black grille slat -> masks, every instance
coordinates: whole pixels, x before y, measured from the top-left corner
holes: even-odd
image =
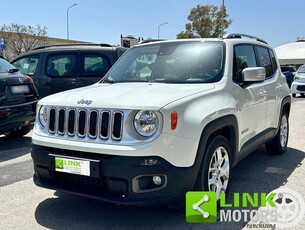
[[[90,112],[89,125],[89,136],[93,138],[95,138],[97,136],[97,132],[98,116],[98,112],[96,111],[92,111]]]
[[[57,172],[53,172],[53,176],[55,180],[57,183],[61,183],[64,185],[76,186],[79,188],[94,189],[98,189],[98,191],[103,192],[108,191],[108,179],[105,177],[95,178],[86,176],[70,174]]]
[[[76,116],[76,111],[74,110],[69,110],[68,117],[68,135],[73,135],[75,134],[75,130]]]
[[[109,130],[110,112],[106,111],[103,111],[101,114],[101,123],[100,132],[101,138],[106,139],[110,138],[109,137]]]
[[[114,112],[113,117],[113,124],[112,135],[113,139],[117,140],[121,139],[122,122],[123,114],[120,112]]]
[[[58,123],[58,132],[59,134],[63,135],[65,130],[64,131],[65,125],[65,109],[61,109],[59,110]]]
[[[49,117],[50,115],[49,124],[49,129],[50,133],[55,133],[55,129],[56,113],[56,109],[54,108],[52,108],[50,109],[50,113]]]
[[[84,137],[85,135],[86,123],[87,115],[85,110],[80,110],[79,113],[78,128],[78,133],[80,137]]]

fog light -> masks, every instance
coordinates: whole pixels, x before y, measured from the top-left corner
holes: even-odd
[[[165,175],[160,174],[158,175],[140,175],[132,179],[132,188],[133,192],[138,193],[154,192],[165,188],[167,185],[167,176]]]
[[[156,185],[160,185],[162,182],[162,180],[160,176],[153,176],[153,181]]]

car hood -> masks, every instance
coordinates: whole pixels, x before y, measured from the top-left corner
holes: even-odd
[[[301,77],[305,77],[305,73],[303,72],[297,72],[296,75]]]
[[[214,84],[211,83],[207,84],[175,84],[153,83],[124,83],[106,84],[98,83],[90,86],[66,91],[49,96],[42,99],[39,104],[59,106],[84,107],[108,108],[132,109],[152,109],[157,110],[166,105],[182,98],[203,92],[214,88]]]

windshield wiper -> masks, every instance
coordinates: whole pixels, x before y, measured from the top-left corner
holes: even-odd
[[[12,68],[8,70],[8,73],[14,73],[19,71],[20,70],[16,68]]]
[[[103,79],[101,83],[108,83],[113,84],[116,82],[112,79],[106,78],[104,79]]]

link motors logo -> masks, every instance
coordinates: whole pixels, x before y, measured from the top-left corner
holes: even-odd
[[[213,223],[217,221],[217,197],[215,192],[188,192],[186,195],[186,221],[189,223]]]
[[[305,212],[305,203],[301,195],[297,192],[291,189],[287,188],[280,188],[273,191],[272,192],[277,194],[272,199],[276,205],[276,207],[275,208],[271,207],[268,205],[265,207],[261,209],[268,212],[271,210],[275,210],[277,214],[276,216],[276,220],[269,218],[265,222],[269,223],[270,224],[275,224],[277,228],[290,228],[296,225],[301,221],[304,216]]]
[[[259,226],[261,228],[289,228],[298,224],[304,216],[305,212],[305,204],[303,199],[299,193],[291,189],[285,188],[280,188],[273,191],[268,194],[264,193],[255,193],[251,194],[247,193],[234,193],[233,202],[232,204],[226,202],[225,193],[221,194],[219,202],[215,192],[188,192],[186,195],[186,221],[189,223],[215,223],[217,219],[221,222],[244,222],[246,227],[254,228],[255,226]],[[217,212],[217,204],[218,204],[220,208]]]

